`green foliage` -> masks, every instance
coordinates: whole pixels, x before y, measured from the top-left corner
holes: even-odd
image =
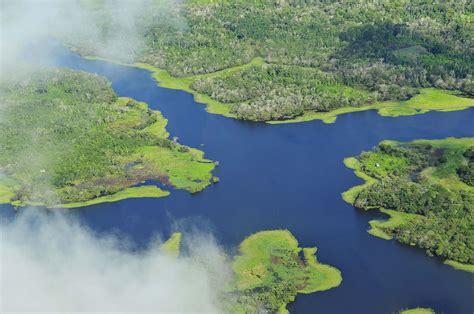
[[[147,105],[127,98],[117,98],[108,81],[98,76],[70,70],[36,69],[31,76],[20,74],[0,84],[1,99],[0,144],[0,164],[1,186],[9,192],[9,199],[5,201],[21,204],[31,203],[51,205],[73,203],[78,204],[95,199],[107,201],[114,198],[102,198],[149,179],[156,180],[195,192],[210,184],[214,163],[203,158],[203,153],[183,146],[169,140],[165,127],[166,121],[159,112],[151,111]],[[134,191],[141,194],[142,189],[128,190],[127,195]],[[167,194],[152,192],[153,196]]]
[[[334,76],[316,69],[265,64],[260,66],[248,68],[225,77],[207,78],[195,80],[191,87],[201,93],[208,94],[213,98],[223,103],[235,103],[231,110],[237,117],[248,120],[261,121],[289,119],[302,115],[306,111],[329,111],[339,107],[356,107],[372,102],[373,98],[370,93],[361,91],[339,84]]]
[[[332,267],[318,263],[315,257],[316,248],[304,248],[304,261],[299,255],[302,249],[298,247],[298,242],[288,230],[260,231],[248,237],[240,244],[240,255],[235,257],[233,267],[236,277],[233,289],[237,295],[234,307],[238,308],[245,312],[255,312],[259,310],[274,312],[284,310],[287,304],[295,299],[297,293],[310,293],[329,289],[338,286],[342,279],[339,271]]]
[[[176,232],[172,234],[170,238],[163,243],[162,244],[160,248],[161,250],[165,252],[169,255],[173,257],[178,257],[180,253],[181,241],[182,235],[180,232]]]
[[[93,205],[102,203],[119,201],[124,199],[133,198],[157,198],[167,196],[171,193],[169,191],[165,191],[155,186],[140,186],[138,187],[132,187],[121,190],[113,194],[102,196],[85,201],[81,202],[69,203],[65,204],[55,205],[55,207],[66,208],[75,208]],[[10,201],[8,198],[5,202],[6,203]]]
[[[435,311],[429,308],[421,308],[417,307],[419,308],[407,309],[403,310],[398,313],[400,314],[435,314]]]
[[[469,272],[474,273],[474,264],[467,264],[458,262],[451,260],[447,260],[443,263],[449,265],[454,268],[457,269]]]
[[[407,100],[418,94],[421,88],[434,87],[446,90],[455,90],[470,96],[474,95],[472,39],[472,7],[464,1],[385,1],[374,3],[360,0],[352,1],[292,1],[261,0],[257,1],[188,1],[169,9],[154,3],[135,23],[136,37],[145,41],[145,46],[135,50],[132,59],[167,71],[173,76],[191,79],[192,85],[208,103],[212,103],[215,111],[243,119],[261,121],[294,119],[303,115],[331,111],[340,108],[357,108],[383,101],[400,101]],[[107,7],[93,9],[97,16],[97,25],[105,38],[122,25],[112,25],[103,18]],[[199,76],[249,63],[256,57],[263,57],[266,64],[205,78]],[[94,52],[92,43],[70,39],[73,45],[86,54]],[[397,112],[414,114],[414,110],[397,110]],[[228,104],[231,113],[226,106],[216,106],[216,102]],[[114,54],[103,56],[114,58]]]
[[[471,147],[465,151],[463,155],[467,160],[467,165],[463,165],[461,166],[457,169],[457,173],[462,181],[467,184],[471,186],[474,186],[474,147]]]
[[[384,101],[358,107],[345,107],[326,112],[316,112],[312,111],[306,112],[302,115],[288,120],[270,121],[271,124],[289,123],[309,121],[318,119],[326,123],[334,123],[338,115],[354,112],[369,110],[377,110],[379,115],[393,117],[423,114],[432,110],[441,111],[449,111],[462,110],[467,108],[474,107],[474,99],[457,96],[454,91],[441,90],[430,88],[423,88],[419,90],[419,94],[408,100],[400,101]]]
[[[474,235],[473,231],[474,217],[474,191],[472,187],[462,182],[463,177],[458,177],[460,165],[465,165],[472,156],[471,146],[474,142],[474,138],[451,139],[417,141],[409,143],[383,142],[372,151],[362,153],[358,159],[357,169],[377,181],[354,191],[353,195],[350,199],[355,207],[364,209],[381,208],[389,214],[401,218],[396,222],[371,222],[378,233],[384,234],[384,238],[393,236],[400,242],[424,248],[429,255],[438,255],[458,262],[474,264]],[[411,214],[408,216],[396,216],[396,212]]]

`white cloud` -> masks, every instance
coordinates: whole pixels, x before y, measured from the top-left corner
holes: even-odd
[[[2,76],[15,71],[17,66],[24,60],[26,56],[42,53],[49,47],[42,44],[52,36],[58,38],[66,43],[82,46],[84,53],[108,57],[125,61],[132,61],[135,53],[139,53],[145,46],[143,35],[151,23],[156,23],[158,19],[172,17],[176,23],[186,25],[185,21],[180,14],[178,9],[180,0],[36,0],[0,0],[0,62]]]
[[[193,236],[187,254],[177,259],[169,257],[159,249],[159,241],[155,241],[149,248],[143,251],[133,252],[124,240],[113,235],[99,236],[71,218],[59,213],[41,213],[34,208],[16,216],[12,221],[2,221],[1,227],[0,274],[0,309],[2,313],[14,311],[41,312],[74,312],[78,311],[97,312],[197,312],[214,313],[219,312],[220,293],[227,284],[228,265],[225,259],[225,255],[209,235]]]

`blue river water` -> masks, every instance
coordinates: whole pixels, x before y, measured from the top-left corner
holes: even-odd
[[[473,276],[445,265],[438,259],[429,257],[421,250],[378,238],[367,233],[369,220],[384,217],[376,212],[360,212],[342,200],[341,193],[349,188],[363,182],[342,164],[345,157],[357,155],[386,139],[408,141],[419,138],[434,138],[474,136],[474,109],[445,113],[432,112],[424,115],[394,118],[382,117],[373,111],[354,113],[339,116],[335,124],[325,124],[319,121],[295,124],[275,125],[245,122],[206,113],[204,105],[196,103],[189,93],[159,87],[147,71],[98,61],[85,60],[63,48],[55,48],[54,65],[100,74],[110,80],[116,93],[148,103],[152,109],[160,110],[169,121],[167,128],[171,135],[179,137],[181,143],[204,150],[207,158],[220,162],[214,173],[221,181],[194,195],[184,191],[174,189],[169,197],[157,199],[131,199],[109,204],[102,204],[74,210],[83,222],[98,232],[118,232],[131,238],[138,247],[145,246],[156,233],[166,236],[180,224],[192,223],[212,231],[218,241],[232,252],[245,237],[259,230],[288,228],[299,241],[301,246],[318,246],[317,257],[321,262],[335,266],[342,271],[343,281],[338,288],[307,295],[300,295],[288,308],[293,313],[392,313],[404,308],[431,307],[438,313],[473,313]]]

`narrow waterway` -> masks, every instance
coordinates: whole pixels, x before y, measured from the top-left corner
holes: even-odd
[[[437,313],[473,313],[472,294],[473,276],[445,265],[437,259],[430,258],[421,250],[371,236],[367,233],[368,221],[381,216],[375,212],[361,213],[341,199],[341,192],[361,182],[343,163],[343,159],[369,149],[384,139],[408,141],[419,138],[433,138],[474,136],[474,109],[447,113],[431,113],[411,117],[385,118],[372,111],[348,114],[339,117],[335,124],[324,124],[320,121],[276,126],[244,122],[206,113],[205,106],[195,103],[192,96],[185,92],[158,87],[147,71],[112,64],[100,61],[88,61],[58,46],[54,65],[97,73],[108,78],[117,94],[146,102],[154,109],[160,110],[169,121],[167,129],[184,144],[204,150],[207,158],[220,161],[215,173],[222,181],[193,196],[185,191],[173,191],[169,197],[158,199],[132,199],[114,203],[96,205],[74,211],[92,229],[102,232],[118,231],[128,236],[139,246],[145,246],[151,238],[158,233],[165,235],[172,230],[177,222],[191,222],[212,231],[219,242],[231,250],[248,235],[259,230],[286,228],[290,230],[303,246],[317,246],[319,261],[335,266],[342,271],[343,281],[339,288],[308,295],[299,295],[289,308],[292,313],[392,313],[403,308],[426,306],[435,309]]]

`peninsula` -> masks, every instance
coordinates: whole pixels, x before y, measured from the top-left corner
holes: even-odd
[[[394,237],[397,241],[422,248],[431,256],[439,256],[447,259],[446,263],[456,268],[471,272],[474,272],[474,247],[472,226],[474,221],[474,138],[448,138],[440,140],[418,140],[406,143],[402,142],[384,141],[371,151],[365,152],[355,158],[347,158],[344,163],[356,172],[358,176],[365,180],[365,184],[354,187],[343,194],[343,199],[357,207],[365,210],[376,208],[391,218],[385,221],[370,221],[371,228],[369,232],[374,235],[386,239]]]
[[[161,197],[170,194],[161,187],[169,186],[194,192],[200,191],[217,179],[211,173],[216,163],[204,158],[204,152],[180,144],[170,139],[165,127],[167,122],[160,112],[149,109],[147,104],[127,98],[117,97],[113,91],[110,82],[99,76],[71,70],[48,68],[38,68],[28,75],[19,73],[11,78],[2,80],[1,85],[0,129],[2,134],[0,138],[0,202],[19,206],[28,204],[55,207],[77,207],[135,197]]]

